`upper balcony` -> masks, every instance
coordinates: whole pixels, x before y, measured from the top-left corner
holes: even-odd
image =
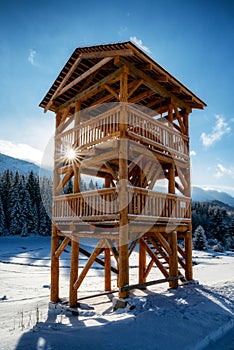
[[[173,126],[169,124],[166,118],[152,117],[146,109],[138,108],[136,105],[126,104],[125,109],[125,116],[126,134],[129,139],[133,140],[162,155],[169,156],[181,161],[187,161],[189,158],[189,137],[176,130]],[[114,139],[118,139],[120,135],[120,121],[121,105],[119,104],[105,112],[93,117],[91,112],[87,112],[86,118],[91,118],[85,121],[81,121],[75,126],[75,117],[69,118],[69,123],[65,123],[60,126],[57,131],[56,140],[55,160],[60,161],[65,148],[72,147],[80,151],[90,148],[95,145],[102,144]]]

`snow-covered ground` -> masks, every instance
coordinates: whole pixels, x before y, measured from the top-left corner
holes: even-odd
[[[234,309],[234,253],[216,254],[205,252],[194,251],[194,279],[199,280],[199,284],[181,286],[176,290],[169,290],[167,284],[156,285],[144,291],[134,290],[125,309],[113,311],[111,299],[113,295],[96,298],[81,300],[78,316],[67,310],[48,308],[49,299],[50,269],[50,237],[0,237],[0,350],[26,349],[44,350],[77,349],[86,350],[101,349],[136,350],[140,349],[149,350],[178,350],[194,349],[234,350]],[[79,298],[102,291],[103,286],[103,271],[98,265],[94,265],[81,287]],[[69,293],[68,287],[69,273],[69,248],[61,255],[60,297],[67,297]],[[133,283],[137,283],[137,251],[131,256],[131,276]],[[84,266],[87,258],[80,259],[80,267]],[[159,277],[155,268],[151,279]],[[113,275],[113,289],[117,286]]]

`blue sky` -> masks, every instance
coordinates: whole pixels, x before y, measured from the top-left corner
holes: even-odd
[[[234,10],[234,2],[229,0],[217,1],[196,0],[192,1],[180,0],[124,1],[112,2],[108,1],[42,0],[10,0],[1,3],[0,22],[0,116],[1,120],[0,139],[0,152],[9,154],[15,157],[33,159],[38,161],[52,135],[54,124],[54,115],[48,111],[45,115],[38,105],[73,51],[76,47],[130,40],[130,38],[150,52],[150,56],[207,103],[207,108],[202,111],[194,111],[190,118],[190,125],[192,176],[192,184],[226,191],[234,195],[234,142],[233,138],[234,128]]]

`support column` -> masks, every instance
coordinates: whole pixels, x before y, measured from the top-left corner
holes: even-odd
[[[147,282],[146,281],[145,273],[146,269],[146,251],[145,246],[142,241],[142,239],[141,237],[139,244],[139,284]]]
[[[59,246],[59,240],[58,231],[56,226],[53,222],[52,226],[51,247],[51,283],[50,298],[51,302],[57,303],[59,300],[59,257],[56,256],[56,252]],[[55,196],[56,189],[60,181],[60,176],[58,172],[58,167],[55,161],[54,164],[54,176],[53,193]],[[56,123],[55,127],[57,132],[57,129],[60,124],[62,115],[61,113],[57,113],[56,116]],[[54,153],[54,160],[57,155],[57,150],[60,145],[55,142]]]
[[[171,231],[173,232],[169,233],[168,240],[168,242],[171,248],[171,253],[169,256],[169,277],[177,277],[178,275],[178,258],[177,239],[177,232],[175,231]],[[171,281],[169,283],[169,287],[173,289],[176,289],[178,286],[178,278],[177,280]]]
[[[110,248],[106,247],[104,251],[105,257],[105,291],[110,291],[111,289],[111,259]]]
[[[191,224],[190,226],[190,230],[187,231],[185,237],[184,241],[185,257],[185,277],[187,280],[191,280],[193,279],[192,260],[192,233]]]
[[[77,289],[74,288],[74,284],[76,281],[78,277],[78,273],[79,253],[79,242],[75,240],[72,240],[71,245],[70,271],[70,292],[69,301],[70,307],[76,307],[77,305]]]
[[[127,67],[121,77],[120,84],[120,102],[124,102],[121,107],[120,118],[120,136],[119,159],[119,203],[120,207],[119,212],[120,212],[119,227],[119,279],[118,279],[120,291],[119,292],[119,297],[124,298],[128,297],[129,292],[122,292],[121,287],[129,284],[129,268],[128,245],[128,186],[127,188],[128,180],[128,141],[126,136],[127,120],[127,114],[126,109],[124,103],[127,102],[128,94],[128,70]]]
[[[55,253],[59,246],[59,237],[57,233],[57,229],[55,225],[53,223],[52,227],[52,231],[51,248],[51,282],[50,297],[50,301],[56,304],[59,300],[59,257],[56,257]]]

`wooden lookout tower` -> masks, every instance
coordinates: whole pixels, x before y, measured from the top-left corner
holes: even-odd
[[[59,258],[66,246],[71,244],[70,271],[70,291],[69,300],[70,306],[76,306],[79,288],[90,268],[94,262],[102,264],[104,272],[104,291],[112,291],[112,278],[116,281],[120,297],[127,298],[131,289],[163,281],[168,282],[171,288],[177,288],[179,280],[192,280],[191,196],[190,191],[189,124],[189,115],[193,109],[204,109],[205,103],[131,42],[120,43],[78,48],[75,50],[40,104],[45,111],[50,110],[56,113],[56,125],[54,163],[54,183],[51,267],[51,302],[59,302]],[[129,258],[134,250],[139,252],[138,277],[134,283],[130,283]],[[97,243],[92,251],[86,251],[79,241],[84,238],[95,239]],[[79,254],[84,254],[89,258],[83,270],[78,268]],[[90,177],[99,184],[99,188],[85,188],[84,183]],[[66,189],[68,182],[72,188],[68,194]]]

